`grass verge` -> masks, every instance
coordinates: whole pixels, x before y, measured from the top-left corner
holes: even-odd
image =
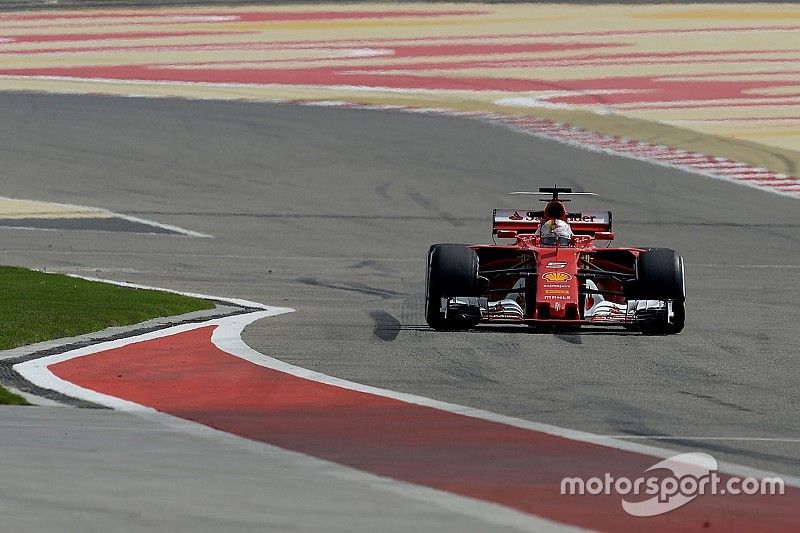
[[[157,291],[120,287],[108,284],[83,280],[56,274],[48,274],[15,267],[0,267],[0,351],[43,341],[95,332],[109,327],[131,325],[155,318],[178,315],[194,311],[213,309],[214,304],[210,301]],[[25,403],[23,399],[0,388],[0,404]]]
[[[30,405],[25,399],[18,395],[12,393],[4,388],[0,387],[0,405]]]

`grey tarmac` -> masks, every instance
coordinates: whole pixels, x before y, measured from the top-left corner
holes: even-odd
[[[237,438],[208,434],[192,434],[147,417],[111,411],[62,407],[17,408],[0,405],[0,471],[4,474],[0,491],[0,510],[3,531],[38,532],[50,531],[113,532],[329,531],[336,532],[369,531],[427,531],[458,532],[480,527],[500,531],[525,530],[478,519],[457,509],[472,503],[468,500],[456,503],[454,511],[436,502],[436,494],[399,495],[376,481],[322,461]]]

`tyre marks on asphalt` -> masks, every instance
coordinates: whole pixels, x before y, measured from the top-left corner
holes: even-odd
[[[410,187],[406,187],[406,194],[416,204],[426,210],[434,214],[443,221],[446,222],[455,227],[463,226],[464,222],[450,213],[439,207],[435,201],[419,192],[419,191],[409,186]]]
[[[648,143],[622,137],[598,133],[553,120],[492,112],[472,111],[456,111],[445,109],[417,109],[413,107],[345,104],[341,106],[364,109],[390,109],[404,112],[467,117],[506,127],[528,134],[596,152],[600,152],[678,169],[700,175],[794,198],[800,198],[800,180],[798,176],[786,174],[709,154],[678,149],[670,146]],[[414,197],[413,190],[407,194],[421,206],[435,212],[433,204],[425,197]],[[459,226],[460,220],[440,212],[441,218]],[[297,103],[316,106],[315,102],[302,101]]]
[[[334,284],[321,281],[317,278],[303,277],[295,280],[297,282],[305,285],[333,289],[350,292],[354,292],[368,296],[376,296],[384,300],[402,296],[404,294],[385,288],[371,287],[360,283]]]

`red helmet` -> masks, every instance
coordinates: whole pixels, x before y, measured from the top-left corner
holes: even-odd
[[[553,220],[562,220],[566,221],[567,217],[567,212],[565,207],[561,201],[555,200],[551,200],[546,206],[544,210],[544,221]]]

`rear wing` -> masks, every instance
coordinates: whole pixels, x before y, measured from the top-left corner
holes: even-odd
[[[494,209],[493,214],[493,235],[502,230],[514,231],[518,234],[531,234],[536,232],[542,219],[543,211],[532,211],[508,209]],[[578,213],[568,213],[567,220],[574,234],[583,235],[593,235],[598,232],[610,232],[612,225],[612,213],[608,211],[587,211]]]

